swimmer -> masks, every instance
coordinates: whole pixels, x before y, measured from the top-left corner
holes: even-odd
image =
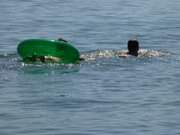
[[[134,56],[138,57],[136,56],[138,56],[139,46],[139,42],[136,40],[129,40],[128,43],[128,52],[121,52],[119,55],[119,57],[128,57],[129,55]]]
[[[34,56],[26,58],[27,61],[40,62],[44,63],[49,62],[54,62],[52,63],[56,62],[56,63],[61,61],[61,59],[57,57],[53,56],[38,56],[34,55]]]

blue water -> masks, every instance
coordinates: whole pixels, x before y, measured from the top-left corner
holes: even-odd
[[[0,5],[0,135],[117,135],[180,135],[180,129],[180,50],[180,15],[179,11],[180,7],[180,0],[138,0],[134,1],[130,0],[48,0],[31,0],[27,1],[21,0],[12,0],[14,1],[1,0]],[[144,49],[167,53],[168,55],[157,57],[120,58],[116,57],[102,57],[92,60],[83,62],[78,65],[37,64],[24,64],[16,52],[17,44],[21,41],[28,38],[37,38],[56,39],[62,37],[68,40],[84,54],[89,53],[95,54],[99,51],[108,50],[122,50],[126,49],[127,40],[136,37],[140,42],[140,46]]]

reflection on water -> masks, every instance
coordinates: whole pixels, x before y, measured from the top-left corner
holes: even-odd
[[[70,64],[66,65],[58,64],[52,63],[54,64],[45,64],[41,63],[37,64],[26,64],[22,62],[21,72],[22,70],[25,73],[40,74],[44,73],[57,74],[70,73],[74,72],[78,72],[80,67],[78,64]]]

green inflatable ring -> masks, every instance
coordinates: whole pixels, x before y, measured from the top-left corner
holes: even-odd
[[[18,54],[20,55],[24,62],[34,62],[38,61],[45,62],[55,62],[64,64],[77,63],[80,59],[80,54],[78,50],[65,40],[55,40],[37,39],[27,39],[29,40],[25,40],[19,43],[17,49]]]

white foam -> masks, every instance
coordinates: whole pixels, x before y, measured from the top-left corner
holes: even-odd
[[[127,54],[127,50],[96,50],[98,51],[89,52],[81,54],[81,58],[85,59],[85,61],[91,61],[95,60],[99,58],[109,58],[123,56],[128,56]],[[167,55],[167,53],[164,53],[159,51],[151,50],[144,49],[140,49],[138,53],[139,53],[138,57],[158,57]]]

